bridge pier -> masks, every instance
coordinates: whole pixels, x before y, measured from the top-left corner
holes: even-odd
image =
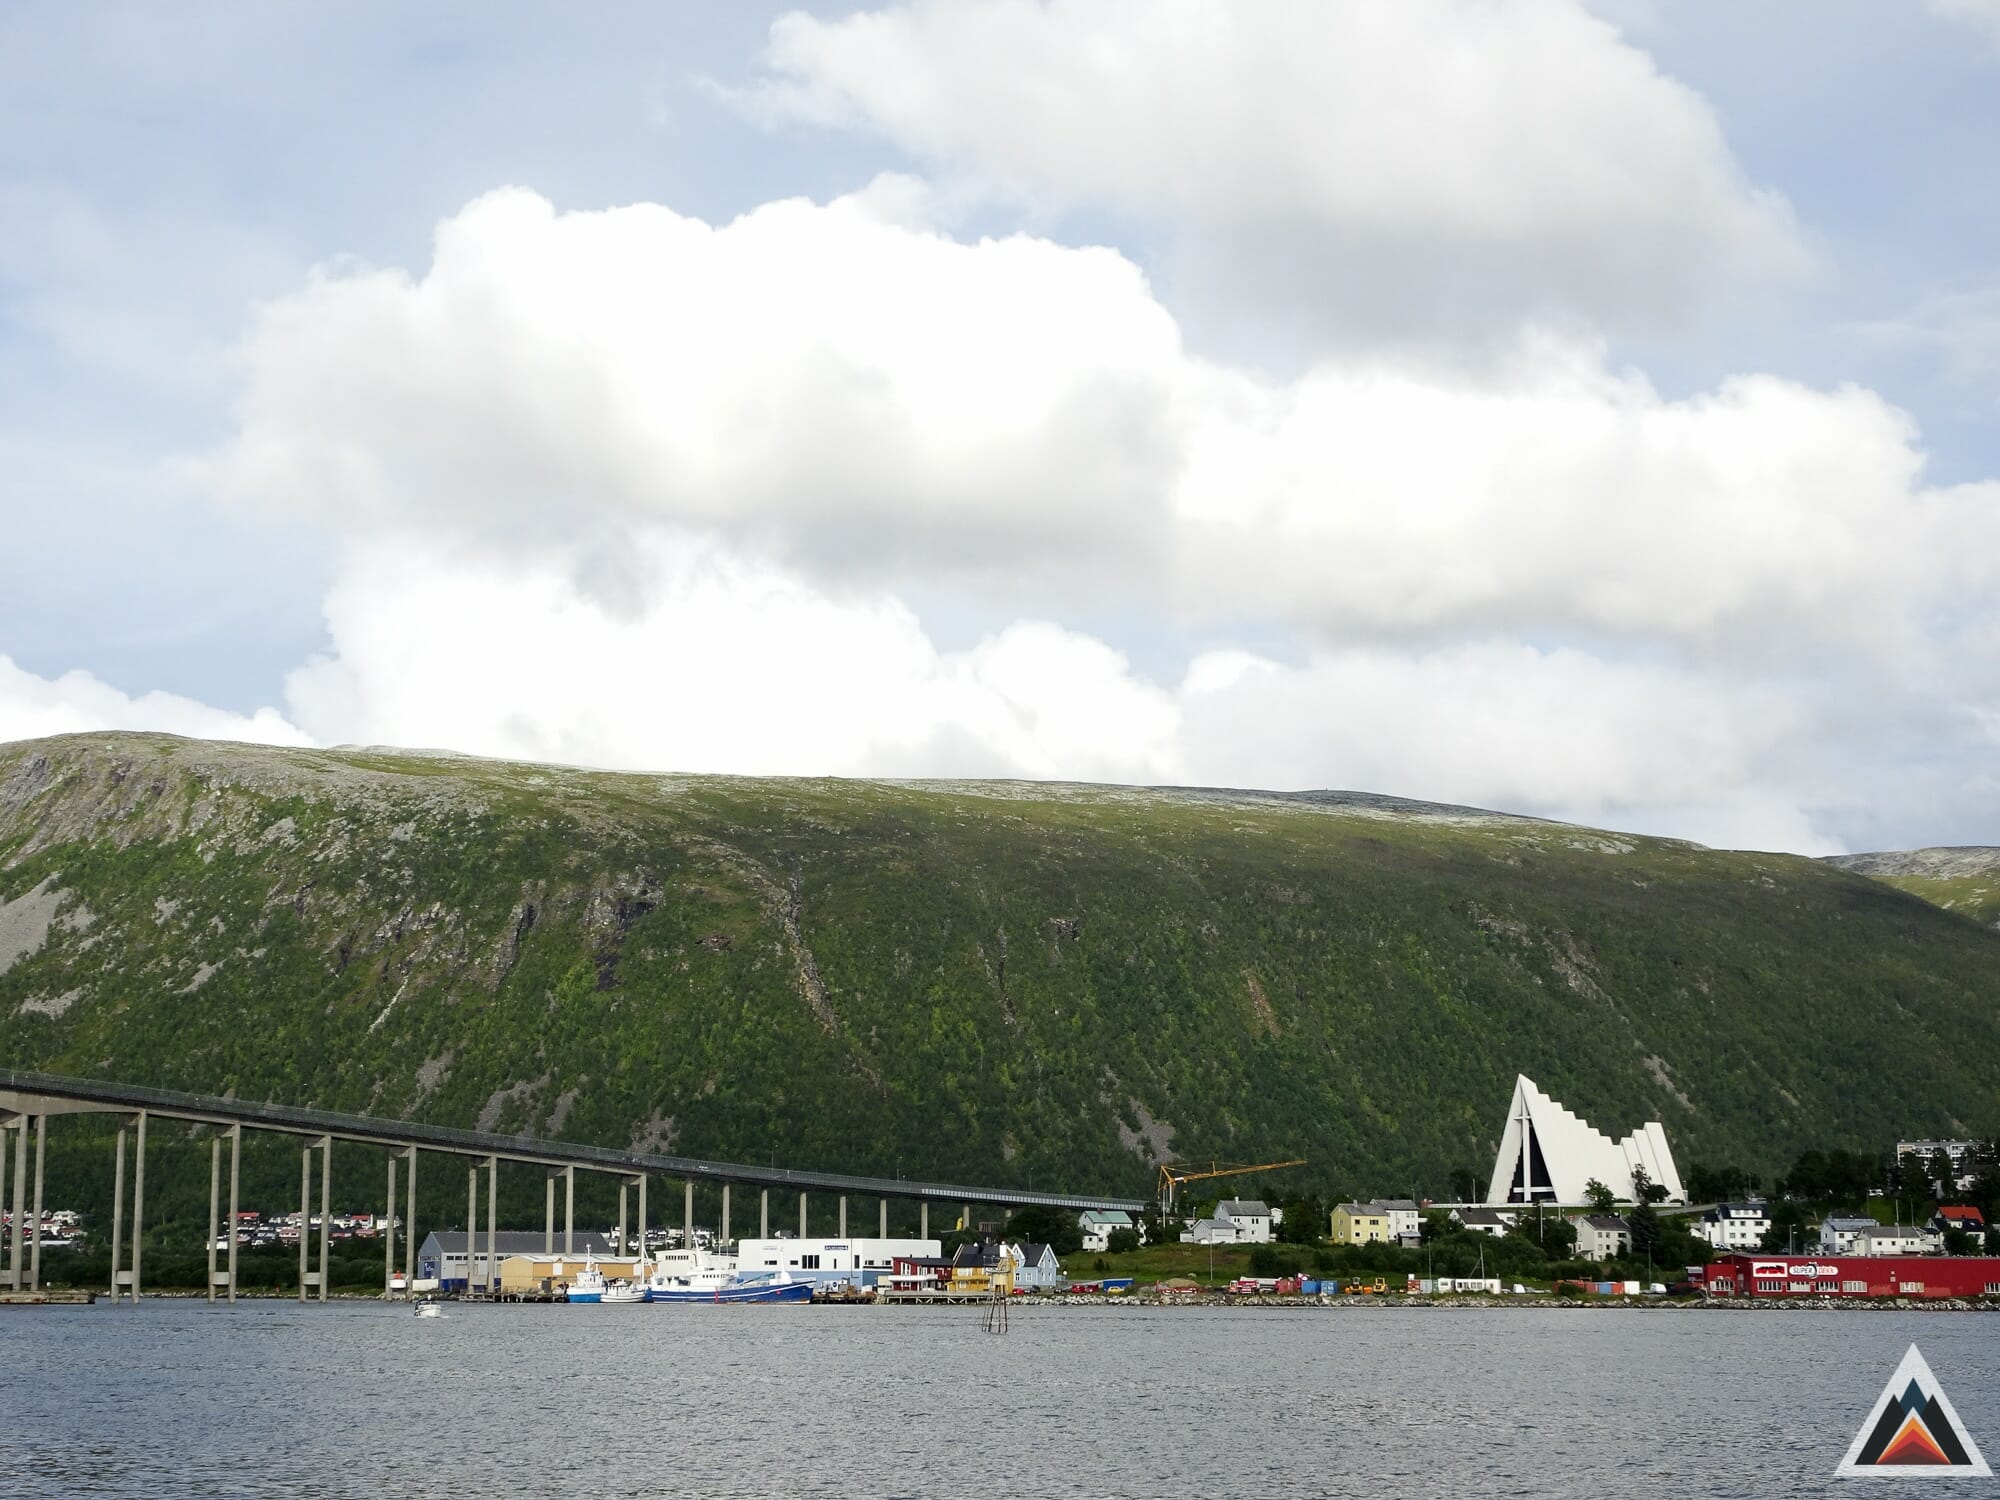
[[[228,1300],[233,1306],[238,1295],[238,1232],[240,1197],[240,1155],[242,1127],[239,1123],[230,1127],[229,1209],[229,1233],[227,1253],[227,1278]]]
[[[731,1184],[724,1182],[721,1189],[722,1195],[718,1250],[731,1242]]]
[[[683,1249],[693,1250],[694,1245],[694,1183],[692,1179],[684,1179]]]
[[[634,1180],[637,1186],[638,1242],[638,1253],[641,1258],[646,1257],[648,1220],[647,1203],[647,1177],[641,1173]]]
[[[929,1239],[928,1224],[928,1200],[920,1200],[920,1228],[919,1239]]]
[[[763,1188],[760,1194],[760,1239],[768,1239],[770,1235],[769,1212],[769,1188]]]
[[[210,1305],[214,1305],[217,1280],[217,1246],[220,1187],[221,1135],[211,1137],[211,1187],[208,1224],[208,1240],[206,1250],[206,1300]]]
[[[627,1248],[626,1233],[628,1225],[627,1213],[629,1184],[628,1180],[621,1178],[619,1185],[619,1203],[617,1233],[617,1244],[619,1253],[623,1254]]]
[[[802,1190],[799,1195],[799,1225],[798,1234],[800,1239],[804,1240],[808,1233],[808,1194]]]
[[[838,1200],[838,1222],[837,1237],[844,1241],[847,1237],[848,1228],[847,1217],[847,1195],[839,1195]]]
[[[309,1262],[311,1233],[310,1193],[311,1189],[311,1163],[312,1145],[308,1142],[302,1146],[301,1202],[298,1227],[299,1265],[299,1281],[298,1300],[303,1304],[307,1299],[310,1282]]]
[[[473,1270],[477,1249],[478,1209],[478,1164],[476,1160],[468,1164],[468,1202],[466,1218],[466,1284],[465,1295],[470,1296],[473,1284]]]
[[[574,1255],[574,1210],[575,1188],[575,1169],[573,1165],[564,1167],[565,1189],[564,1256],[569,1257]]]
[[[39,1288],[39,1268],[41,1253],[45,1151],[48,1116],[44,1113],[34,1116],[35,1141],[34,1176],[30,1222],[31,1236],[28,1264],[28,1284],[31,1291]]]
[[[415,1279],[417,1239],[414,1232],[416,1225],[416,1210],[417,1148],[413,1144],[408,1148],[407,1201],[404,1230],[405,1258],[405,1300],[413,1300],[415,1295],[414,1283]]]
[[[878,1237],[886,1240],[889,1234],[888,1223],[888,1199],[878,1199],[879,1220]]]
[[[147,1112],[143,1109],[137,1112],[135,1139],[133,1205],[131,1248],[130,1290],[131,1302],[136,1307],[141,1295],[141,1265],[143,1241],[143,1217],[147,1118]]]
[[[487,1157],[487,1234],[484,1290],[489,1297],[497,1295],[499,1272],[497,1260],[497,1155]]]
[[[123,1223],[126,1145],[127,1127],[121,1122],[116,1133],[114,1165],[114,1195],[110,1241],[110,1299],[115,1306],[120,1294],[120,1260]],[[4,1183],[4,1151],[0,1151],[0,1183]]]
[[[26,1210],[27,1142],[29,1116],[21,1114],[12,1127],[16,1133],[14,1143],[13,1196],[10,1210],[9,1249],[9,1286],[12,1291],[22,1290],[24,1266],[23,1222]]]
[[[552,1258],[554,1253],[555,1221],[555,1182],[560,1173],[555,1169],[545,1169],[545,1238],[544,1255]]]
[[[384,1250],[385,1273],[384,1300],[392,1299],[396,1262],[395,1220],[397,1203],[397,1156],[393,1152],[388,1156],[387,1171],[386,1211],[383,1221],[381,1237]]]

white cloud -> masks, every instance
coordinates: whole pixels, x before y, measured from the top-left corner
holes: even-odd
[[[1932,14],[1950,20],[1964,22],[1987,32],[1996,46],[2000,48],[2000,0],[1925,0]]]
[[[1206,302],[1277,309],[1287,327],[1309,322],[1324,337],[1488,334],[1520,320],[1565,314],[1652,332],[1806,271],[1812,259],[1781,196],[1748,183],[1711,108],[1577,0],[1377,0],[1344,6],[1297,0],[905,0],[831,21],[795,12],[772,25],[765,80],[737,96],[765,119],[871,130],[951,175],[1048,210],[1104,205],[1170,229],[1184,276]]]
[[[443,225],[429,272],[335,271],[265,311],[250,342],[241,431],[213,468],[222,483],[349,529],[423,528],[501,553],[563,545],[590,560],[582,577],[605,598],[627,597],[622,533],[636,523],[711,529],[837,583],[974,585],[993,609],[1076,615],[1105,606],[1172,609],[1193,622],[1257,618],[1317,632],[1594,631],[1763,650],[1827,634],[1907,652],[1940,555],[1992,523],[1918,487],[1921,461],[1908,420],[1872,393],[1746,376],[1685,400],[1666,400],[1637,374],[1610,371],[1597,344],[1541,333],[1475,373],[1382,354],[1322,359],[1288,382],[1192,356],[1138,269],[1117,254],[1020,236],[967,243],[876,216],[884,197],[907,219],[906,195],[771,205],[719,229],[654,206],[561,215],[531,193],[489,194]]]
[[[145,730],[202,738],[297,746],[311,743],[301,731],[272,708],[263,708],[248,717],[214,709],[187,698],[159,691],[132,697],[79,670],[48,680],[21,668],[6,656],[0,654],[0,743],[78,732],[105,730]]]

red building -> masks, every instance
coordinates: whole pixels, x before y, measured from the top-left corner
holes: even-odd
[[[1735,1253],[1693,1270],[1691,1280],[1714,1295],[1744,1297],[1962,1297],[2000,1296],[2000,1257],[1885,1256],[1881,1257],[1813,1257]]]

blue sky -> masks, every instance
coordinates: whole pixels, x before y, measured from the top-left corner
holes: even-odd
[[[1972,0],[1346,5],[917,0],[874,8],[706,6],[20,6],[0,19],[0,738],[111,726],[317,742],[377,740],[646,768],[1362,786],[1737,844],[1823,850],[2000,839],[2000,622],[1991,615],[2000,386],[2000,9]],[[812,733],[747,699],[810,705]],[[667,711],[704,690],[713,714]]]

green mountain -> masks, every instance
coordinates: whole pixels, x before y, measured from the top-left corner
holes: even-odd
[[[2000,1130],[2000,936],[1876,881],[1810,859],[1739,853],[1380,797],[1043,785],[624,775],[376,750],[285,751],[139,735],[87,734],[0,748],[0,1063],[180,1088],[778,1165],[1144,1194],[1157,1158],[1311,1161],[1283,1182],[1302,1191],[1449,1193],[1453,1171],[1488,1172],[1517,1071],[1615,1134],[1660,1119],[1682,1163],[1731,1161],[1772,1174],[1806,1146],[1883,1150],[1896,1136]]]
[[[1895,852],[1883,852],[1831,857],[1828,862],[1849,871],[1884,881],[1947,910],[1954,911],[1990,928],[2000,929],[2000,847],[1948,847]]]

